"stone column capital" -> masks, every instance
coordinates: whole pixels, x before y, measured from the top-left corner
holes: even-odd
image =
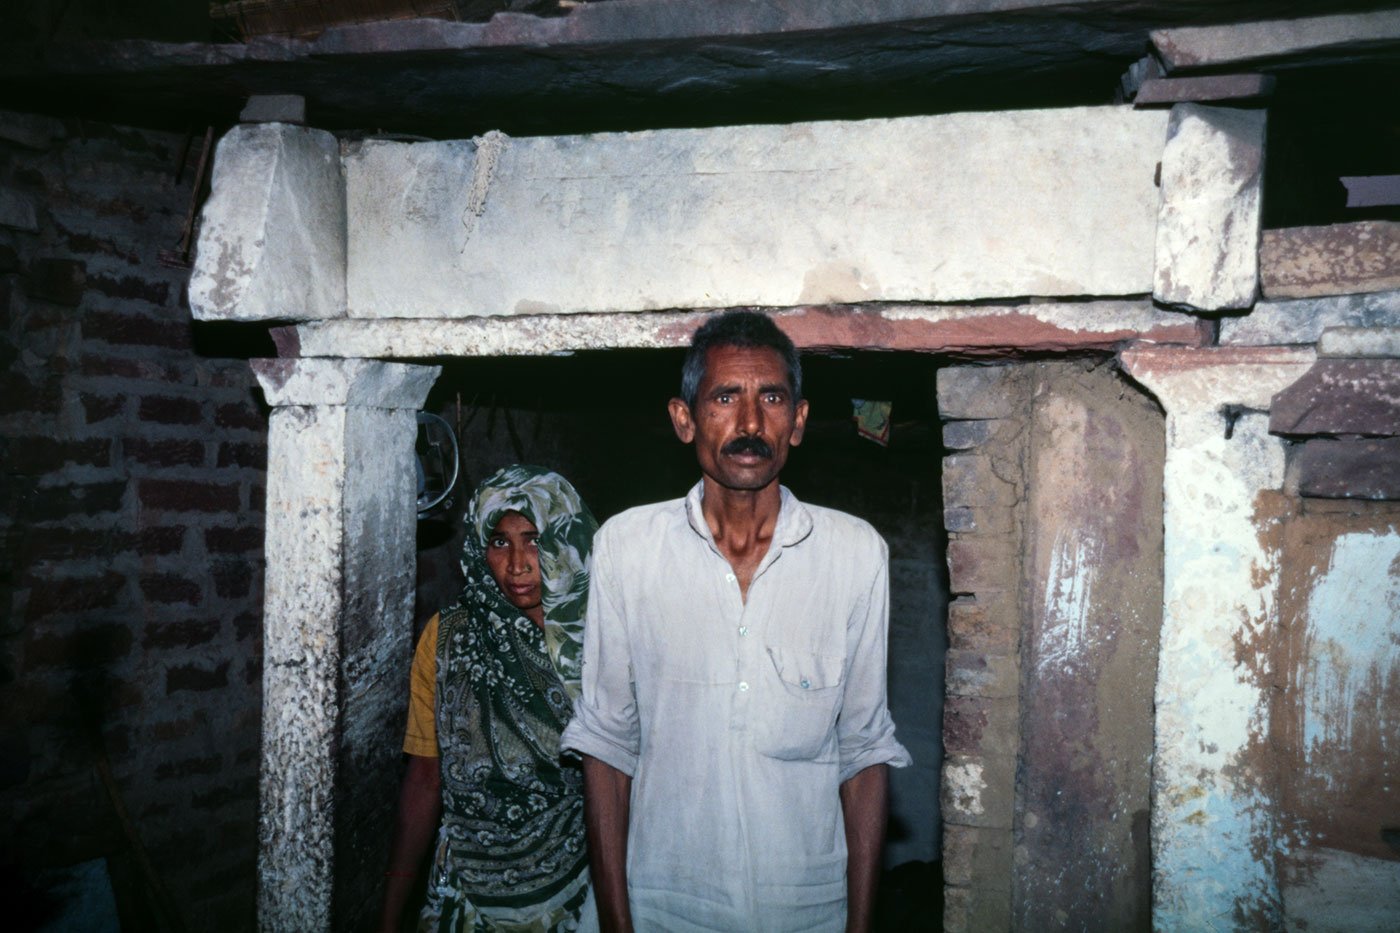
[[[388,409],[417,409],[422,406],[429,390],[441,372],[441,367],[389,362],[365,359],[309,358],[252,359],[250,365],[270,405],[275,408],[293,406],[341,406]]]
[[[1125,348],[1118,356],[1124,372],[1152,392],[1170,416],[1199,411],[1215,411],[1226,404],[1264,411],[1268,410],[1274,395],[1304,375],[1316,360],[1316,352],[1310,348],[1250,347],[1186,348],[1149,346]]]

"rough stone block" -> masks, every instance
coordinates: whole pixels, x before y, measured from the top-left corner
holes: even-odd
[[[1272,299],[1313,297],[1373,292],[1400,289],[1400,223],[1380,221],[1361,222],[1270,230],[1263,233],[1260,251],[1260,277],[1263,296]]]
[[[358,359],[334,360],[261,359],[250,362],[270,405],[276,406],[315,405],[363,406],[387,409],[418,409],[442,368]]]
[[[1014,756],[975,756],[951,755],[945,758],[941,791],[942,810],[946,824],[1010,829],[1012,825],[1016,760]]]
[[[946,448],[954,450],[963,450],[979,446],[987,441],[995,431],[996,422],[983,420],[948,421],[943,427],[943,443]]]
[[[943,875],[945,884],[958,887],[966,887],[973,882],[973,862],[981,831],[973,827],[950,825],[944,829],[942,851]]]
[[[301,125],[306,123],[306,101],[303,95],[254,95],[250,97],[240,113],[239,119],[240,123],[279,123]]]
[[[995,419],[1009,417],[1023,406],[1023,394],[1016,379],[1017,370],[1010,366],[951,366],[938,370],[936,377],[937,400],[940,417],[944,419]]]
[[[29,149],[42,151],[48,149],[55,138],[61,138],[64,134],[63,124],[58,120],[40,115],[8,111],[0,112],[0,140]]]
[[[304,320],[343,317],[345,312],[345,200],[337,140],[329,132],[280,124],[236,126],[218,143],[210,196],[203,209],[197,255],[189,287],[189,303],[195,318],[203,320]],[[392,262],[386,254],[379,261]]]
[[[1258,258],[1265,121],[1265,111],[1231,109],[1188,103],[1173,107],[1161,164],[1161,200],[1156,235],[1154,298],[1166,304],[1194,310],[1213,311],[1248,308],[1258,295]]]
[[[1019,497],[1015,485],[1001,478],[994,469],[992,457],[979,453],[965,453],[945,457],[942,480],[945,508],[967,506],[985,506],[1007,508],[1017,504]]]
[[[1353,498],[1373,500],[1400,500],[1400,438],[1311,438],[1291,450],[1289,467],[1299,495],[1321,498]]]
[[[1014,756],[1020,750],[1020,732],[1018,726],[1019,704],[1017,696],[994,698],[950,695],[945,703],[943,722],[944,748],[948,754]]]
[[[1235,74],[1180,78],[1155,78],[1144,81],[1133,100],[1135,107],[1156,106],[1185,102],[1200,102],[1230,100],[1235,101],[1257,100],[1272,95],[1276,80],[1272,75],[1254,74]]]
[[[1270,410],[1270,433],[1286,435],[1400,435],[1400,359],[1334,359],[1319,359],[1308,372],[1274,397]]]
[[[1151,32],[1151,40],[1169,73],[1185,69],[1231,67],[1245,63],[1303,55],[1316,59],[1323,50],[1334,56],[1345,56],[1348,51],[1362,52],[1388,40],[1393,43],[1400,35],[1400,13],[1391,9],[1376,12],[1235,23],[1226,25],[1173,28]]]
[[[957,594],[976,593],[1014,589],[1019,582],[1019,564],[1017,556],[1018,540],[1012,535],[978,535],[970,538],[957,538],[949,541],[947,552],[950,591]]]
[[[38,228],[35,206],[29,198],[17,191],[6,187],[0,187],[0,226],[31,233],[38,232]]]
[[[1400,358],[1400,327],[1380,328],[1359,328],[1339,327],[1325,330],[1318,341],[1318,357],[1329,358]]]
[[[1335,327],[1400,327],[1400,290],[1356,295],[1276,301],[1260,301],[1248,315],[1221,320],[1219,342],[1223,346],[1256,346],[1309,344],[1317,342],[1325,330]]]
[[[985,534],[1000,535],[1009,533],[1013,530],[1015,521],[1015,511],[1012,507],[990,506],[956,506],[944,509],[944,520],[945,528],[949,533],[966,534]]]
[[[953,301],[1002,296],[1123,295],[1149,291],[1156,194],[1151,184],[1167,114],[1119,106],[905,118],[512,139],[494,132],[478,139],[424,143],[366,142],[347,151],[345,162],[350,227],[348,301],[351,317],[450,317],[518,313],[589,312],[894,301]]]

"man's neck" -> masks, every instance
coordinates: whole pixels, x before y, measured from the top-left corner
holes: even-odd
[[[724,487],[704,476],[702,512],[717,548],[730,564],[737,577],[744,597],[759,565],[769,549],[781,509],[781,490],[777,479],[759,490],[737,490]]]

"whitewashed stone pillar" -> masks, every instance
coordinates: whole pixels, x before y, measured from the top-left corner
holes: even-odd
[[[1164,605],[1156,690],[1152,831],[1154,880],[1153,925],[1159,931],[1275,928],[1281,926],[1271,788],[1258,765],[1260,745],[1268,741],[1268,632],[1277,622],[1278,563],[1270,538],[1278,519],[1268,493],[1283,488],[1284,442],[1267,433],[1270,398],[1305,373],[1315,358],[1312,350],[1147,348],[1127,350],[1120,355],[1124,370],[1154,394],[1166,411],[1167,438],[1164,477]]]
[[[440,368],[366,360],[279,359],[253,361],[253,368],[273,409],[269,432],[258,912],[260,930],[304,933],[351,927],[374,905],[392,816],[397,741],[406,687],[414,587],[416,484],[414,464],[415,410],[421,406]]]

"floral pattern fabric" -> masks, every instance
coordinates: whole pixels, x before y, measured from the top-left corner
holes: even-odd
[[[579,681],[583,620],[588,584],[588,560],[597,523],[572,486],[561,476],[538,467],[516,466],[501,470],[479,486],[468,509],[462,566],[466,582],[458,603],[441,614],[437,646],[436,721],[441,763],[443,815],[432,882],[420,929],[443,933],[574,930],[588,890],[580,768],[560,762],[559,736],[570,719]],[[509,603],[490,574],[485,558],[486,544],[502,515],[517,511],[536,525],[543,590],[543,631]]]

